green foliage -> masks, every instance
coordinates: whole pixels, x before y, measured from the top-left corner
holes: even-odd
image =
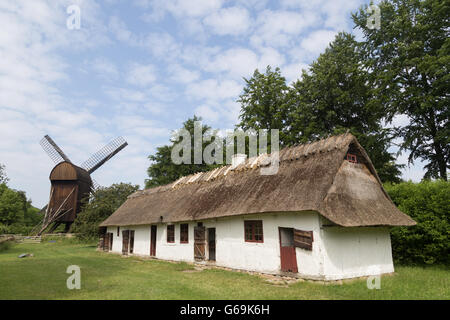
[[[147,171],[149,177],[146,181],[146,188],[149,188],[164,185],[177,180],[181,177],[195,173],[208,171],[218,166],[214,164],[206,164],[204,161],[200,164],[194,164],[194,121],[201,121],[202,118],[194,116],[183,123],[183,128],[189,131],[191,138],[191,156],[192,164],[175,164],[171,158],[172,150],[175,144],[180,143],[182,138],[175,139],[171,139],[171,144],[160,147],[157,148],[157,152],[153,155],[149,155],[149,159],[153,162],[149,167]],[[208,125],[202,124],[203,142],[202,147],[202,155],[206,146],[216,139],[212,138],[215,134]],[[207,140],[211,137],[211,141]]]
[[[6,225],[10,225],[16,222],[18,222],[24,219],[24,203],[22,198],[18,192],[9,188],[4,184],[0,186],[0,222]]]
[[[126,200],[128,196],[138,190],[139,186],[126,183],[122,183],[118,184],[114,184],[109,187],[99,189],[92,193],[88,202],[84,205],[82,210],[78,215],[70,231],[76,233],[78,238],[83,240],[98,239],[99,233],[99,224],[107,218],[119,208]]]
[[[5,184],[0,184],[0,234],[6,233],[15,234],[26,234],[43,218],[38,215],[39,209],[35,208],[31,205],[31,201],[27,199],[25,192],[12,189]]]
[[[290,141],[290,137],[287,131],[286,121],[288,118],[288,107],[286,103],[288,89],[285,78],[281,75],[281,71],[278,67],[273,71],[270,66],[267,66],[265,73],[260,73],[257,68],[250,79],[244,79],[246,84],[241,95],[237,101],[241,104],[241,110],[239,118],[241,122],[236,126],[243,130],[252,129],[257,131],[261,129],[269,130],[274,129],[280,130],[280,141],[281,145],[287,145]]]
[[[13,245],[13,241],[0,241],[0,252],[2,252],[6,251],[12,247]]]
[[[358,43],[351,34],[339,33],[330,45],[310,67],[309,71],[303,71],[302,77],[291,86],[287,86],[279,68],[272,70],[269,65],[263,75],[257,69],[250,79],[245,79],[246,85],[238,100],[241,104],[240,123],[236,126],[244,130],[275,129],[280,129],[280,142],[282,146],[311,142],[330,135],[343,133],[349,131],[356,136],[369,155],[382,181],[400,182],[400,165],[395,164],[393,155],[387,151],[391,144],[391,133],[388,129],[384,129],[381,122],[385,113],[383,106],[374,99],[367,81],[369,76],[367,71],[362,68],[361,63],[362,56]]]
[[[438,0],[389,0],[380,2],[381,29],[368,29],[366,23],[369,15],[364,8],[352,16],[356,26],[362,30],[365,39],[362,43],[363,63],[370,72],[370,83],[376,100],[385,106],[388,120],[399,114],[407,116],[409,123],[397,128],[397,135],[403,139],[402,150],[410,150],[409,163],[418,158],[427,161],[425,178],[441,178],[446,180],[450,157],[450,116],[448,87],[450,87],[450,30],[450,2]]]
[[[4,225],[0,224],[0,234],[15,234],[28,235],[31,231],[33,228],[33,226],[29,226],[25,225],[22,223],[13,223],[15,224],[8,225]]]
[[[355,135],[370,157],[382,181],[399,182],[401,173],[399,169],[403,166],[394,164],[394,157],[387,151],[390,146],[391,139],[389,130],[383,129],[381,121],[385,115],[383,106],[374,100],[367,80],[369,76],[368,72],[361,67],[362,56],[357,42],[352,35],[342,32],[337,35],[335,39],[316,61],[311,64],[308,72],[303,71],[302,78],[296,82],[290,90],[289,101],[291,112],[289,119],[291,131],[292,142],[308,142],[331,135],[343,133],[348,130]]]
[[[398,184],[386,184],[385,189],[399,209],[413,218],[418,224],[412,227],[398,227],[393,229],[391,234],[393,253],[394,259],[403,264],[434,264],[438,263],[449,264],[450,241],[449,237],[450,229],[449,219],[450,205],[450,182],[440,180],[436,181],[423,181],[419,183],[405,182]]]
[[[34,208],[31,204],[31,200],[28,200],[24,191],[20,191],[9,188],[6,183],[9,180],[4,171],[4,166],[0,165],[0,234],[7,234],[5,233],[14,234],[26,234],[31,231],[32,227],[39,223],[39,222],[42,217],[38,215],[40,209]]]

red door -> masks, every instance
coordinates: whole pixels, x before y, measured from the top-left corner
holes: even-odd
[[[150,256],[156,256],[156,237],[157,227],[156,225],[152,225],[151,228],[151,239],[150,252]]]
[[[291,228],[281,228],[280,226],[279,230],[280,248],[281,271],[286,272],[292,272],[297,273],[298,271],[296,256],[296,250],[294,244],[294,230]]]

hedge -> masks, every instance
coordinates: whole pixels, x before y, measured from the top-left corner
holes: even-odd
[[[449,264],[449,229],[450,195],[450,185],[448,181],[439,180],[437,181],[423,181],[419,183],[408,182],[404,182],[397,184],[386,184],[384,187],[394,202],[400,210],[413,218],[418,224],[412,227],[399,227],[393,228],[391,234],[393,257],[396,262],[402,264]]]

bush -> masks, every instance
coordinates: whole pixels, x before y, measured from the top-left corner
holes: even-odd
[[[14,243],[14,240],[0,239],[0,252],[8,250]]]
[[[138,190],[139,186],[124,183],[114,184],[109,187],[96,190],[91,196],[88,203],[85,204],[82,210],[78,215],[70,231],[76,233],[76,237],[84,241],[94,241],[98,239],[99,235],[99,224],[116,211],[126,200],[128,196]]]
[[[17,223],[10,225],[5,225],[0,223],[0,234],[15,234],[28,235],[31,231],[34,228],[31,226],[25,226],[18,223]]]
[[[393,228],[391,233],[393,256],[395,261],[402,264],[449,264],[449,221],[450,203],[449,199],[450,191],[450,185],[448,181],[437,180],[439,181],[424,181],[419,183],[407,182],[396,184],[386,184],[385,189],[399,209],[413,218],[418,224],[412,227],[399,227]]]
[[[9,234],[9,230],[8,226],[4,225],[5,224],[0,223],[0,235],[5,234]]]

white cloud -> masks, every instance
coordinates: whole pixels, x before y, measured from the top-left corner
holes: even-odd
[[[218,101],[230,98],[237,98],[241,91],[242,87],[238,82],[231,80],[225,80],[220,82],[215,79],[207,79],[194,83],[190,84],[186,89],[186,94],[191,97],[195,99],[210,101]]]
[[[323,20],[322,26],[340,30],[349,28],[349,20],[348,18],[351,12],[356,11],[362,4],[366,4],[369,2],[358,0],[335,0],[331,1],[327,0],[316,0],[312,1],[308,0],[281,0],[280,4],[282,8],[301,11],[306,13],[310,13],[312,12],[320,15]]]
[[[198,71],[185,68],[179,64],[172,64],[168,66],[168,71],[169,71],[171,75],[170,79],[173,81],[186,84],[195,81],[200,78],[200,74]]]
[[[145,87],[149,85],[154,82],[157,78],[156,73],[156,69],[152,64],[145,65],[143,64],[133,63],[130,68],[128,72],[126,77],[126,81],[130,84],[135,85],[141,87]]]
[[[312,32],[306,36],[302,38],[301,42],[299,46],[291,50],[290,54],[295,58],[303,58],[316,59],[326,48],[334,39],[338,32],[334,30],[323,29]]]
[[[308,64],[299,62],[300,63],[293,63],[282,67],[282,73],[285,78],[286,78],[286,82],[289,84],[296,80],[301,78],[302,71],[303,69],[307,70],[309,69],[309,65]]]
[[[287,47],[292,45],[296,41],[295,36],[299,35],[308,28],[316,24],[320,21],[318,15],[314,12],[310,12],[306,13],[282,10],[264,10],[258,15],[255,28],[256,32],[250,39],[252,44],[257,47],[265,45],[273,47]]]
[[[227,72],[231,75],[235,77],[240,78],[245,75],[251,74],[255,69],[258,65],[258,56],[251,50],[244,48],[234,48],[221,52],[208,59],[211,59],[202,65],[203,69],[209,72]]]
[[[115,79],[119,76],[119,72],[115,64],[113,63],[109,60],[105,58],[97,58],[91,63],[90,64],[92,69],[102,78],[106,80],[111,80]]]
[[[147,35],[142,42],[141,45],[147,48],[155,57],[167,60],[172,60],[180,55],[180,48],[178,44],[175,40],[169,33],[165,32],[152,32]]]
[[[221,115],[219,113],[209,106],[207,105],[201,105],[195,109],[195,115],[202,117],[203,121],[204,119],[206,123],[216,122],[219,119]]]
[[[281,67],[285,62],[285,56],[275,49],[270,47],[263,47],[259,50],[261,54],[258,64],[259,68],[263,70],[269,65],[273,67]]]
[[[208,16],[203,20],[205,25],[208,27],[210,27],[212,32],[219,35],[236,35],[245,34],[249,30],[251,23],[249,12],[245,8],[235,7],[230,7],[228,8],[224,8],[217,11]]]
[[[129,31],[126,25],[120,18],[116,16],[112,16],[109,21],[109,29],[114,35],[117,39],[118,40],[129,44],[136,45],[138,41],[130,30]]]
[[[162,18],[165,14],[169,13],[176,17],[202,17],[221,8],[223,1],[221,0],[192,0],[188,1],[180,0],[137,0],[135,3],[140,6],[146,8],[151,8],[151,17],[156,21]]]

